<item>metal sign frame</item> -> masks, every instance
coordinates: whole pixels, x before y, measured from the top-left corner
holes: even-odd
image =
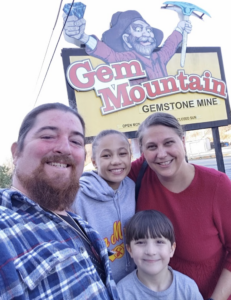
[[[73,109],[78,109],[77,101],[76,101],[74,89],[70,86],[66,78],[67,69],[70,64],[69,56],[88,56],[86,53],[84,48],[63,48],[61,54],[62,57],[64,70],[67,89],[69,103],[70,107],[75,108]],[[227,113],[227,119],[217,120],[219,121],[214,121],[192,124],[183,125],[184,131],[194,130],[224,126],[231,124],[231,119],[230,108],[228,94],[227,92],[227,97],[225,100],[226,109]],[[223,63],[222,59],[221,48],[219,47],[187,47],[187,53],[217,53],[218,61],[220,69],[221,77],[222,81],[226,82]],[[136,138],[136,131],[124,132],[128,138]],[[88,137],[86,142],[90,143],[93,137]],[[181,48],[177,49],[176,53],[181,53]]]

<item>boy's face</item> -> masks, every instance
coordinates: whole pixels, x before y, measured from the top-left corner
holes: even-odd
[[[127,245],[127,249],[134,261],[137,266],[139,279],[152,276],[159,276],[164,275],[164,273],[168,271],[168,266],[170,259],[173,255],[175,250],[176,244],[171,245],[171,243],[167,238],[162,237],[160,238],[147,238],[136,240],[131,241],[130,245]]]

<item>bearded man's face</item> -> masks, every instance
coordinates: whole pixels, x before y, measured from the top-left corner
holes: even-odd
[[[84,144],[83,129],[79,119],[74,114],[56,109],[52,109],[41,113],[36,117],[35,124],[28,133],[25,139],[22,152],[14,154],[15,173],[13,179],[13,185],[43,207],[52,210],[63,210],[69,207],[76,195],[79,184],[79,179],[82,173],[85,159],[85,149]]]
[[[140,54],[144,56],[150,56],[153,51],[156,47],[156,41],[152,29],[148,24],[141,20],[137,20],[130,25],[130,32],[129,36],[128,41],[134,50],[135,50]]]
[[[27,195],[34,201],[44,208],[48,209],[52,211],[61,211],[65,210],[69,208],[73,202],[76,196],[79,186],[79,181],[76,175],[76,166],[74,162],[70,160],[71,159],[64,155],[54,155],[52,156],[44,157],[41,162],[40,166],[29,176],[25,174],[19,170],[16,170],[16,175],[25,190]],[[72,165],[72,169],[68,179],[63,180],[63,179],[61,174],[58,174],[54,177],[50,178],[44,170],[44,165],[47,161],[51,161],[58,164],[61,160],[63,165],[64,163]]]

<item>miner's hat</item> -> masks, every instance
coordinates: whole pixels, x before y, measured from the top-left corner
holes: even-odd
[[[141,20],[147,23],[137,11],[131,10],[127,10],[129,11],[121,12],[117,12],[112,16],[111,23],[111,28],[105,32],[104,32],[102,37],[102,41],[114,50],[118,52],[122,52],[124,51],[122,35],[131,23],[135,22],[137,20]],[[156,47],[157,47],[161,44],[163,37],[163,32],[157,28],[151,27],[154,34],[154,36],[156,40]]]

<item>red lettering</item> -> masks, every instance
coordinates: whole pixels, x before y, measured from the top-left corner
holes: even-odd
[[[137,61],[131,61],[129,62],[124,62],[113,64],[111,64],[111,67],[115,69],[116,73],[115,80],[126,78],[130,79],[146,77],[146,73],[142,70],[140,63]],[[122,72],[123,71],[125,72]]]
[[[133,86],[131,89],[129,94],[132,101],[137,103],[141,103],[146,99],[146,95],[144,90],[143,87],[139,86]]]
[[[146,88],[147,92],[147,98],[151,99],[155,99],[157,96],[162,95],[168,94],[175,93],[179,92],[179,88],[177,87],[175,78],[173,77],[166,77],[168,78],[161,79],[159,84],[159,80],[157,80],[151,81],[151,86],[149,81],[143,84],[142,85]],[[161,90],[160,85],[161,82],[164,90]]]
[[[101,108],[102,114],[106,114],[114,111],[122,109],[126,107],[133,106],[134,104],[129,98],[129,96],[127,92],[126,87],[128,87],[128,83],[123,83],[125,84],[118,85],[117,88],[117,96],[114,95],[113,91],[109,88],[102,89],[97,91],[97,95],[100,96],[103,102],[103,107]]]
[[[86,73],[82,75],[81,76],[77,76],[77,73],[78,71],[82,73],[81,71],[87,72],[92,71],[91,64],[90,66],[89,59],[88,61],[80,62],[76,62],[71,65],[70,66],[67,72],[67,77],[68,81],[73,88],[77,90],[88,90],[92,89],[95,83],[94,77],[95,73],[95,72]],[[88,79],[86,83],[84,79],[85,78],[87,78]]]
[[[226,90],[226,86],[224,82],[223,81],[219,81],[219,80],[214,79],[212,80],[213,84],[213,88],[212,92],[216,94],[220,95],[224,97],[227,97]],[[218,87],[220,87],[220,91],[218,91]]]
[[[195,75],[190,75],[189,78],[189,89],[193,91],[196,90],[200,91],[203,90],[203,86],[200,83],[200,77]]]
[[[160,89],[158,80],[154,80],[156,81],[147,82],[143,84],[142,84],[146,89],[147,93],[147,97],[150,99],[152,99],[156,98],[160,93],[161,95],[161,91]],[[154,92],[153,90],[154,87]]]
[[[167,77],[167,78],[162,79],[159,81],[163,84],[164,90],[162,93],[163,94],[171,93],[175,93],[179,91],[179,89],[176,84],[175,78],[171,77]],[[171,90],[170,88],[171,85]]]
[[[205,73],[204,71],[204,77],[203,78],[205,83],[204,90],[205,91],[211,92],[209,91],[211,91],[210,88],[210,76],[211,76],[210,72],[206,71]]]
[[[226,89],[226,85],[223,81],[210,77],[212,76],[210,72],[209,71],[205,71],[204,73],[204,77],[202,77],[205,83],[204,91],[218,95],[222,97],[227,97]],[[213,89],[212,87],[213,85]]]
[[[179,71],[179,75],[175,78],[178,80],[179,80],[181,90],[183,91],[187,91],[188,89],[188,84],[185,84],[185,80],[189,77],[185,75],[184,76],[184,71]]]
[[[104,65],[100,67],[99,67],[97,71],[96,70],[96,75],[99,81],[104,82],[110,82],[113,78],[113,73],[110,67],[105,65]]]

